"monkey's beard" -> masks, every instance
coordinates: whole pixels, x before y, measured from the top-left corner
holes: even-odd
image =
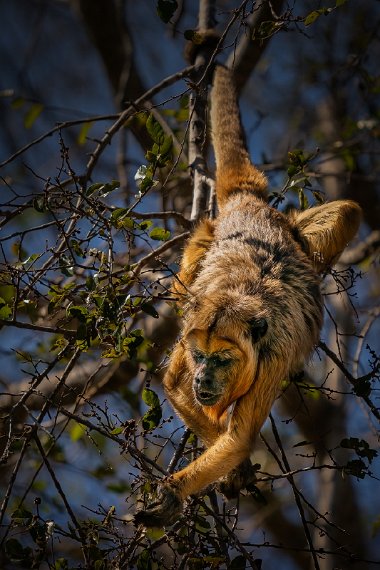
[[[223,396],[223,392],[216,392],[205,389],[201,387],[194,387],[194,393],[197,401],[203,406],[212,406],[218,403]]]

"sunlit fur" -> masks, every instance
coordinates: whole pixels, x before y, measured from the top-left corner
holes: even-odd
[[[317,342],[323,318],[323,311],[318,274],[334,261],[357,231],[360,220],[360,208],[351,201],[335,202],[286,216],[266,204],[266,178],[251,164],[245,144],[230,70],[217,66],[211,97],[211,120],[216,163],[216,185],[219,213],[215,221],[203,221],[197,228],[185,248],[180,271],[174,283],[174,291],[183,307],[184,319],[182,335],[174,349],[164,381],[167,396],[178,413],[186,423],[203,441],[208,448],[201,456],[166,481],[162,493],[175,493],[181,500],[227,474],[250,455],[256,437],[270,411],[281,384],[291,373],[299,370]],[[211,370],[207,377],[215,390],[221,389],[221,396],[214,405],[200,405],[194,388],[196,375],[202,376],[210,357],[227,353],[232,359],[231,365]],[[164,499],[162,504],[142,514],[140,520],[147,525],[165,524],[173,514],[165,511]],[[254,342],[251,335],[251,323],[265,318],[268,326],[265,336]],[[194,354],[202,357],[200,366],[194,359]]]

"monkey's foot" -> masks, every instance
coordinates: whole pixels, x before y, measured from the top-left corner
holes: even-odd
[[[250,487],[256,480],[256,470],[249,459],[246,459],[235,469],[218,482],[218,490],[228,499],[238,498],[240,490],[246,488],[248,491]]]
[[[158,500],[145,510],[140,510],[135,514],[134,521],[136,525],[142,524],[146,527],[158,527],[169,526],[175,523],[183,509],[183,505],[182,501],[171,487],[167,485],[161,487],[158,496]]]

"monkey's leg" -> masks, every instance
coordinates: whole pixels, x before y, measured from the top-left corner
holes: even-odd
[[[189,287],[196,277],[199,271],[201,262],[205,254],[214,240],[214,222],[210,220],[203,220],[197,227],[188,241],[184,250],[179,273],[176,275],[172,286],[173,292],[179,296],[179,301],[185,300]]]

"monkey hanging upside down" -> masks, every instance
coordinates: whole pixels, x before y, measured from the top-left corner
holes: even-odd
[[[186,245],[179,274],[175,280],[174,289],[184,306],[184,320],[182,334],[172,353],[164,381],[166,394],[178,414],[207,447],[205,452],[185,468],[163,481],[157,503],[135,515],[135,521],[149,527],[172,525],[182,511],[184,499],[218,480],[222,480],[222,489],[226,496],[235,496],[252,479],[252,466],[249,459],[255,439],[268,415],[283,380],[299,370],[317,342],[323,319],[323,307],[319,286],[321,273],[336,261],[346,245],[356,235],[362,215],[359,206],[351,201],[337,201],[286,215],[268,206],[266,199],[267,179],[250,161],[245,142],[231,71],[219,65],[215,72],[211,98],[211,124],[216,163],[216,190],[219,213],[216,219],[202,221]]]

